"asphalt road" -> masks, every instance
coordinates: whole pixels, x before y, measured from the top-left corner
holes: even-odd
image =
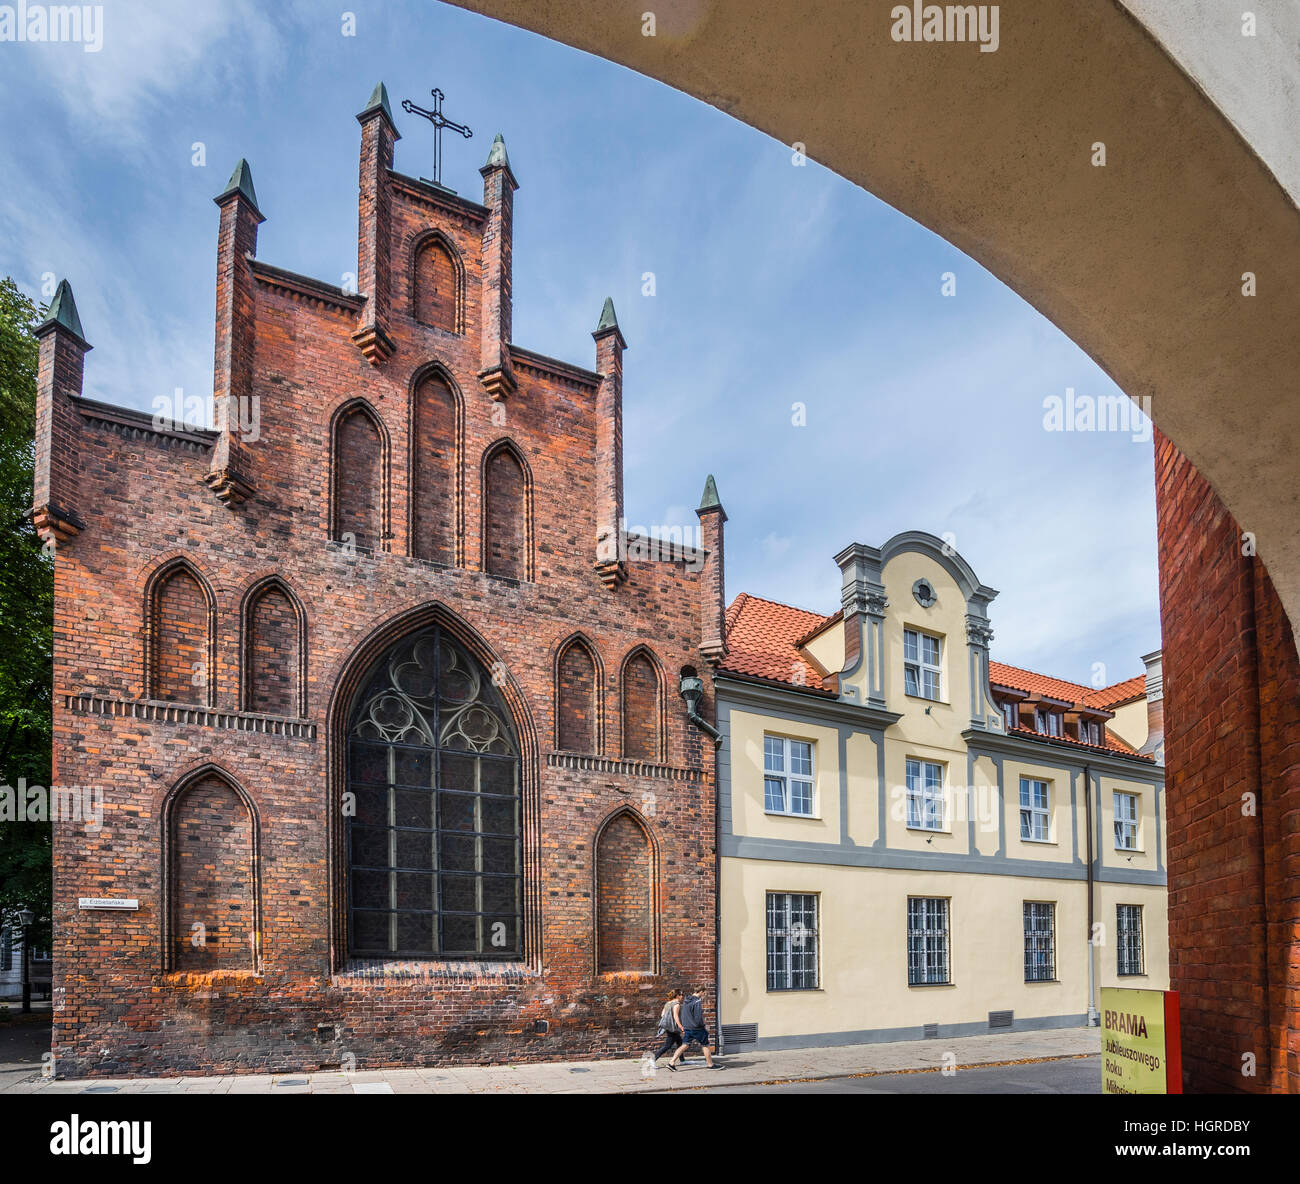
[[[925,1094],[1100,1094],[1101,1080],[1100,1056],[1085,1057],[1000,1067],[960,1069],[950,1077],[937,1071],[892,1074],[794,1083],[763,1084],[708,1088],[693,1092],[727,1094],[782,1093]]]

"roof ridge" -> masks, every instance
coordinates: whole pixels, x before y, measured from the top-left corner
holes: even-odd
[[[814,610],[808,609],[782,601],[777,601],[750,593],[742,592],[737,594],[736,600],[733,600],[733,605],[743,597],[747,600],[752,600],[812,616],[825,620],[832,614],[827,614]]]
[[[1106,688],[1091,688],[1077,682],[1054,675],[1049,675],[1039,671],[1032,670],[1026,667],[1019,666],[990,657],[990,663],[1001,666],[1040,678],[1062,683],[1081,690],[1087,693],[1094,693],[1094,690],[1100,690]]]

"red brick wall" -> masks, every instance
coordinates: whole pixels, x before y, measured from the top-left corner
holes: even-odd
[[[208,776],[184,790],[173,805],[171,818],[172,868],[171,896],[173,948],[171,965],[176,971],[254,970],[253,827],[247,810],[233,789],[216,777]]]
[[[1156,471],[1163,636],[1164,723],[1167,778],[1171,986],[1181,993],[1184,1073],[1189,1091],[1300,1092],[1300,741],[1300,669],[1294,637],[1274,588],[1249,539],[1204,479],[1167,439],[1156,433]]]
[[[591,753],[596,751],[595,688],[595,670],[592,657],[583,643],[579,640],[568,644],[558,664],[557,748],[565,751]]]
[[[285,716],[298,715],[298,675],[299,625],[294,607],[285,591],[271,584],[258,594],[249,612],[249,632],[244,660],[248,669],[247,710]]]
[[[597,854],[597,933],[598,969],[599,973],[644,972],[653,970],[652,851],[648,836],[631,814],[623,813],[614,818],[602,831]]]
[[[185,568],[178,568],[162,580],[155,589],[151,698],[194,703],[204,701],[207,676],[209,615],[207,601],[199,582]]]
[[[69,822],[54,827],[56,1046],[58,1071],[71,1075],[138,1072],[305,1070],[322,1064],[405,1065],[628,1053],[652,1037],[666,983],[713,979],[714,750],[671,699],[661,745],[638,745],[661,765],[625,764],[613,740],[595,762],[556,754],[556,648],[581,627],[607,671],[648,643],[665,671],[700,662],[700,577],[682,562],[629,562],[626,582],[608,589],[595,572],[597,377],[588,371],[515,353],[516,390],[495,402],[479,382],[483,348],[483,208],[383,170],[379,193],[362,193],[362,274],[406,284],[417,242],[437,227],[464,263],[464,333],[419,324],[404,298],[358,301],[275,275],[255,273],[252,340],[231,342],[230,357],[252,350],[252,393],[260,402],[260,438],[243,442],[242,461],[254,491],[243,504],[223,505],[204,484],[212,443],[118,426],[78,412],[74,438],[58,445],[78,452],[80,534],[59,548],[55,566],[55,751],[57,784],[104,787],[104,825],[97,832]],[[520,962],[387,964],[353,959],[347,949],[342,804],[346,714],[370,664],[396,639],[435,620],[450,628],[501,683],[523,750],[525,956]],[[208,763],[240,787],[257,809],[261,930],[259,969],[166,970],[163,820],[169,793]],[[596,979],[595,840],[603,820],[630,803],[645,813],[672,881],[659,917],[660,976],[609,982]],[[166,710],[145,710],[142,632],[151,575],[182,554],[209,580],[214,598],[215,646],[207,699],[193,687]],[[239,714],[246,664],[239,625],[250,588],[275,574],[305,608],[305,718]],[[462,514],[447,506],[460,562],[444,566],[420,559],[413,391],[436,362],[463,405]],[[513,581],[485,572],[483,453],[506,437],[526,460],[533,480],[532,579]],[[340,466],[331,454],[334,416],[360,396],[383,423],[390,453],[384,473],[373,426],[345,422]],[[352,338],[370,308],[384,309],[395,352],[370,360]],[[363,548],[387,522],[388,546],[351,554],[331,542],[334,491]],[[623,737],[622,686],[611,677],[601,691],[607,737]],[[111,914],[79,910],[78,896],[137,897],[139,911]],[[713,709],[707,666],[705,714]],[[37,444],[49,451],[53,427]]]
[[[659,730],[659,680],[653,663],[645,653],[637,653],[624,666],[622,684],[623,710],[623,754],[626,759],[658,760]]]

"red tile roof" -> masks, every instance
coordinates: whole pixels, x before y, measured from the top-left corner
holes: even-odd
[[[1091,692],[1087,702],[1091,705],[1109,710],[1115,707],[1145,696],[1145,675],[1138,675],[1131,678]]]
[[[729,605],[725,614],[727,654],[718,668],[723,672],[797,688],[826,696],[835,696],[834,675],[822,669],[812,657],[799,648],[804,641],[837,618],[838,613],[829,616],[741,593]],[[1082,705],[1106,709],[1105,698],[1143,680],[1142,676],[1098,690],[990,660],[990,681],[995,684]],[[1049,737],[1053,741],[1085,748],[1101,748],[1130,755],[1139,755],[1134,748],[1106,729],[1102,746],[1089,745],[1067,736]],[[1050,739],[1030,728],[1019,727],[1014,732],[1043,739]],[[1113,700],[1123,702],[1123,693]]]
[[[1085,702],[1092,689],[1082,685],[1042,675],[1026,670],[990,660],[989,665],[990,683],[1069,702],[1073,704]]]
[[[823,615],[742,593],[734,599],[725,614],[727,654],[719,667],[723,671],[829,695],[834,693],[823,688],[823,681],[827,674],[810,656],[799,651],[796,645],[805,635],[827,620]]]

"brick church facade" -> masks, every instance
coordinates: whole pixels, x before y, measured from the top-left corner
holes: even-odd
[[[102,824],[55,822],[55,1052],[59,1074],[308,1070],[626,1053],[646,1045],[665,985],[715,980],[714,740],[686,717],[679,679],[701,678],[704,718],[713,718],[712,667],[723,653],[722,508],[711,495],[700,508],[701,546],[637,560],[622,527],[622,336],[609,301],[598,320],[592,372],[525,350],[511,342],[512,212],[516,182],[500,136],[485,163],[482,205],[393,170],[397,131],[382,83],[358,119],[361,126],[358,295],[256,259],[260,206],[243,161],[220,197],[213,431],[94,402],[81,394],[85,340],[69,287],[62,285],[40,334],[35,523],[55,552],[55,785],[103,788]],[[103,909],[89,897],[137,904]]]

